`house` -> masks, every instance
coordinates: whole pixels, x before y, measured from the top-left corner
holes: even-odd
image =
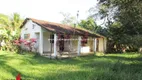
[[[37,42],[36,41],[37,52],[41,54],[39,55],[44,55],[49,53],[52,55],[50,56],[56,57],[60,55],[61,54],[67,52],[65,53],[75,54],[79,56],[85,54],[92,52],[105,52],[106,50],[106,39],[105,37],[98,34],[96,34],[86,30],[72,27],[68,25],[60,24],[46,21],[42,20],[39,20],[31,18],[26,18],[24,22],[23,23],[20,28],[21,28],[21,39],[25,39],[36,38]]]

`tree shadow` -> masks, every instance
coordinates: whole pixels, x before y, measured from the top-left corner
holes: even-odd
[[[45,57],[40,56],[36,56],[20,55],[23,57],[16,57],[4,55],[0,55],[0,67],[4,69],[5,71],[9,72],[8,74],[15,76],[19,73],[23,76],[22,77],[26,79],[27,78],[42,80],[131,80],[135,79],[137,80],[142,78],[142,76],[140,76],[142,73],[141,55],[135,58],[129,58],[121,56],[97,56],[91,55],[80,57],[72,58],[61,60],[51,60]],[[27,75],[18,69],[14,68],[6,63],[6,61],[12,59],[10,58],[15,58],[19,60],[20,60],[24,61],[20,63],[22,65],[20,66],[28,65],[29,69],[28,70],[32,69],[31,66],[36,66],[35,70],[36,69],[38,69],[36,65],[40,65],[44,67],[48,65],[52,64],[58,67],[69,65],[78,65],[76,66],[80,68],[78,69],[64,69],[52,71],[50,73],[46,71],[38,75],[44,75],[42,76],[35,76]],[[133,63],[127,64],[123,63],[122,61],[130,61]],[[41,69],[40,67],[39,70]]]
[[[100,75],[97,75],[100,77],[97,77],[97,80],[99,79],[100,80],[138,80],[142,79],[142,75],[141,77],[142,71],[142,67],[141,56],[140,56],[133,58],[129,58],[117,56],[99,56],[99,58],[103,58],[107,59],[116,60],[115,62],[112,62],[108,60],[109,61],[105,60],[95,61],[90,63],[86,63],[81,66],[84,68],[89,68],[87,67],[94,69],[95,72],[95,69],[102,70],[102,72],[100,72]],[[122,61],[128,61],[132,63],[125,63]],[[97,73],[98,74],[99,74],[99,72]],[[96,77],[94,77],[95,78],[96,80]],[[102,77],[103,76],[105,77]]]
[[[5,55],[0,55],[0,69],[10,75],[12,75],[15,80],[16,78],[16,77],[19,73],[20,75],[21,73],[22,77],[27,77],[29,76],[25,75],[16,69],[11,66],[7,64],[6,65],[6,60],[8,60],[10,58]],[[7,80],[12,79],[11,77],[7,77],[2,74],[1,73],[1,78],[5,79],[9,79]]]

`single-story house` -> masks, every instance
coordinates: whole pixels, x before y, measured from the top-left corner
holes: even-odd
[[[37,50],[36,51],[42,55],[50,53],[53,57],[57,57],[60,54],[64,52],[67,52],[71,54],[76,53],[79,57],[79,55],[86,54],[92,52],[105,52],[106,50],[106,38],[104,36],[94,33],[93,33],[89,31],[84,29],[76,28],[73,27],[68,25],[51,22],[46,21],[42,20],[39,20],[31,18],[26,18],[24,22],[23,23],[20,28],[21,28],[21,39],[25,39],[36,38],[36,46]]]

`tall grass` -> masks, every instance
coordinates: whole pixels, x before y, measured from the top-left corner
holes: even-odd
[[[20,73],[23,79],[36,80],[141,80],[142,78],[142,56],[139,54],[134,53],[116,54],[110,54],[98,56],[93,55],[82,57],[78,57],[69,59],[57,60],[51,60],[47,58],[39,56],[32,54],[23,54],[25,55],[16,54],[9,52],[0,52],[0,80],[7,79],[15,79],[15,78],[19,72]]]

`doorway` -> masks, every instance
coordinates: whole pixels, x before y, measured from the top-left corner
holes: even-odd
[[[64,50],[64,35],[62,35],[60,36],[59,45],[59,51],[63,52]]]

